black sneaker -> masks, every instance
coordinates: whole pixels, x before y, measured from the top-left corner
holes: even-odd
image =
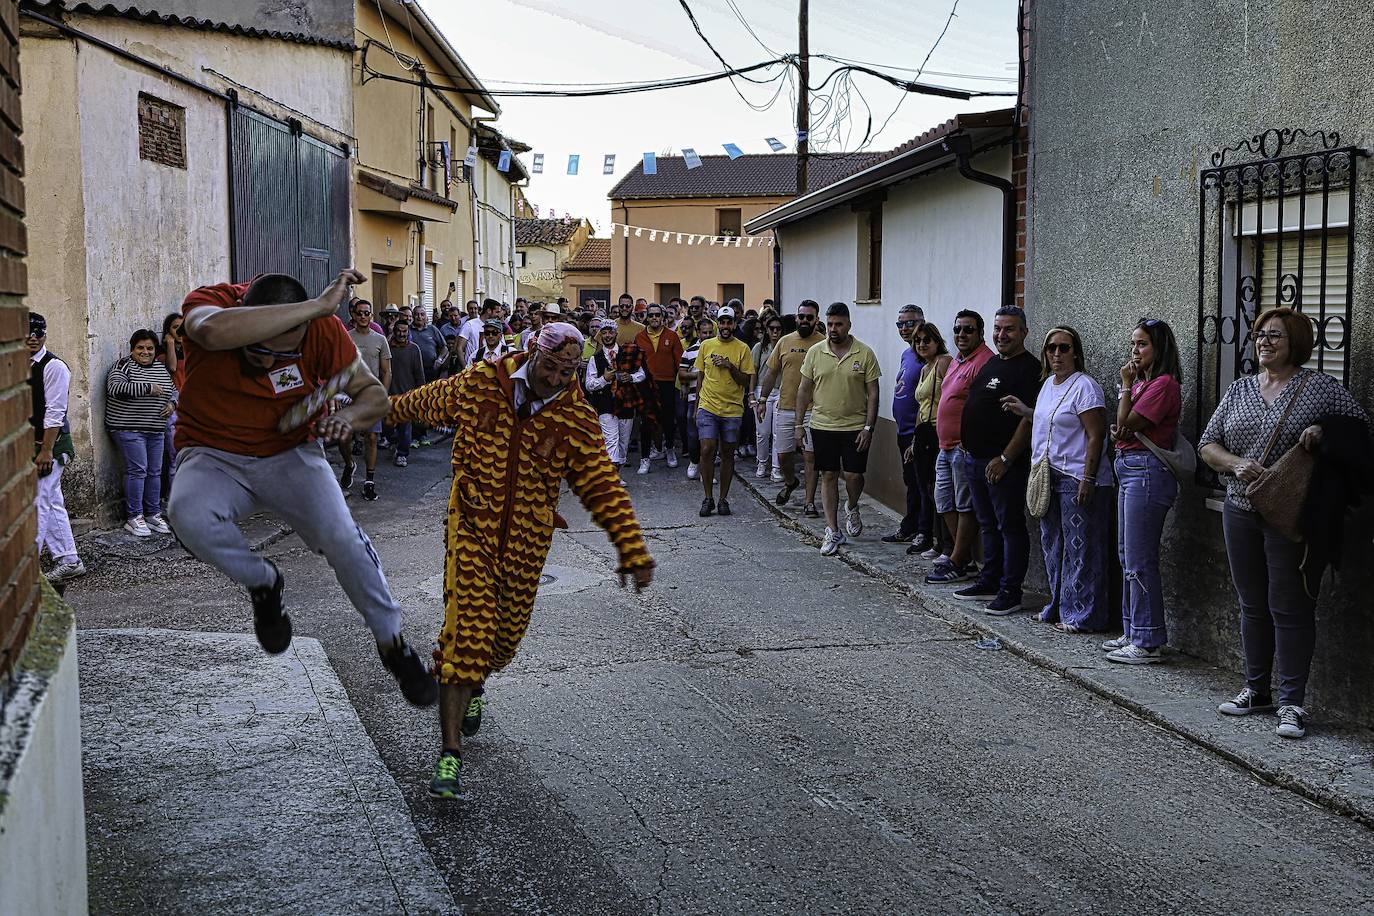
[[[385,667],[397,680],[404,698],[413,705],[421,707],[433,706],[438,700],[438,686],[418,654],[399,636],[390,646],[378,645],[379,654]]]
[[[1260,712],[1269,712],[1275,710],[1270,694],[1260,694],[1245,686],[1232,700],[1221,703],[1218,707],[1218,713],[1234,716],[1243,716]]]
[[[365,480],[363,486],[362,495],[365,500],[371,501],[375,501],[378,497],[374,480]]]
[[[802,514],[804,517],[811,518],[820,518],[820,513],[814,503],[809,503],[804,506]]]
[[[780,506],[785,506],[789,501],[791,496],[800,485],[800,480],[795,480],[790,483],[785,483],[775,498],[775,503]]]
[[[284,579],[277,566],[269,560],[275,577],[273,584],[249,590],[254,610],[254,627],[257,638],[263,649],[270,654],[281,654],[291,645],[292,629],[289,617],[283,607],[283,595]]]
[[[881,542],[890,544],[905,543],[910,541],[915,536],[909,533],[898,531],[898,532],[884,536],[880,538]]]
[[[356,463],[351,462],[344,465],[340,481],[340,485],[342,489],[346,490],[350,489],[355,480],[356,468]]]
[[[472,695],[465,711],[461,726],[461,733],[463,737],[473,737],[480,731],[483,711],[485,703],[484,696],[481,688],[477,688]]]
[[[952,593],[953,597],[965,600],[976,600],[980,601],[997,597],[999,590],[995,583],[987,583],[978,581],[973,584],[956,590]]]
[[[984,613],[990,616],[1008,616],[1022,609],[1022,601],[1020,595],[1007,592],[999,592],[995,599],[985,606]]]
[[[708,497],[703,499],[699,513],[699,517],[708,517],[715,513],[716,505],[712,498]]]
[[[722,498],[718,503],[717,514],[723,516],[728,516],[732,514],[730,506],[726,499]]]

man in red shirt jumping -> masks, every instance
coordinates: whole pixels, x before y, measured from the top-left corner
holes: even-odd
[[[366,280],[357,270],[346,269],[317,297],[311,299],[299,280],[280,274],[259,276],[249,283],[208,286],[192,291],[183,303],[186,372],[177,428],[178,471],[167,509],[177,537],[192,554],[248,589],[254,608],[255,633],[264,650],[276,654],[288,649],[293,629],[283,606],[283,575],[274,563],[251,551],[235,522],[261,511],[274,511],[290,524],[310,548],[326,557],[346,594],[374,634],[383,663],[399,682],[404,697],[414,705],[428,706],[437,701],[437,686],[421,658],[401,637],[401,614],[369,539],[352,518],[321,445],[344,441],[378,423],[388,411],[387,391],[364,364],[335,312],[350,296],[350,287]],[[323,408],[335,394],[347,394],[352,404],[329,415]]]

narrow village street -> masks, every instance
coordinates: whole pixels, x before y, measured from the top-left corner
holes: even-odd
[[[487,719],[465,754],[466,801],[436,803],[424,791],[438,748],[435,712],[405,706],[323,559],[259,521],[250,530],[285,572],[296,641],[291,652],[273,659],[256,648],[244,593],[167,541],[139,542],[104,533],[90,573],[65,591],[78,617],[91,911],[262,913],[389,912],[562,913],[1363,913],[1374,892],[1374,836],[1368,828],[1273,786],[1009,651],[988,651],[904,594],[835,558],[827,559],[737,482],[733,518],[697,519],[698,484],[659,467],[627,481],[660,567],[653,587],[641,596],[615,588],[607,539],[566,495],[561,507],[571,527],[557,535],[530,633],[513,665],[489,683]],[[447,443],[415,453],[404,472],[383,465],[377,503],[349,500],[381,557],[417,645],[438,634],[442,520],[449,482]],[[875,518],[860,543],[885,533]],[[894,572],[912,561],[893,549]]]

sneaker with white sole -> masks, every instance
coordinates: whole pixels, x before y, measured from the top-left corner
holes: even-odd
[[[1000,590],[997,596],[985,606],[984,613],[990,616],[1005,617],[1022,610],[1022,600],[1019,594]]]
[[[1245,716],[1253,713],[1273,711],[1274,707],[1271,696],[1267,694],[1260,694],[1246,686],[1232,699],[1222,703],[1218,707],[1218,712],[1226,715],[1237,716]]]
[[[933,548],[920,555],[925,559],[932,560],[935,566],[946,565],[950,564],[950,558],[948,554],[941,553],[938,549]]]
[[[129,518],[126,522],[124,529],[134,536],[142,538],[151,536],[151,531],[142,515]]]
[[[1107,640],[1100,644],[1100,648],[1106,652],[1112,652],[1132,644],[1128,635],[1123,634],[1122,636]]]
[[[771,482],[777,483],[781,483],[785,481],[785,478],[780,468],[773,467],[770,477]]]
[[[831,528],[827,527],[824,536],[820,550],[821,556],[830,556],[836,553],[839,547],[847,543],[846,535],[842,532],[838,532]]]
[[[637,471],[637,475],[647,475],[650,471],[650,459],[646,458],[640,460]]]
[[[1109,661],[1126,664],[1145,664],[1158,663],[1164,660],[1158,648],[1146,649],[1133,644],[1129,644],[1108,653],[1106,657]]]
[[[676,449],[670,448],[666,450],[666,463],[669,468],[677,468],[679,463]]]
[[[768,466],[763,462],[761,461],[756,463],[755,477],[758,479],[763,479],[767,477],[768,473]]]
[[[976,581],[972,584],[956,590],[951,595],[957,599],[979,601],[995,599],[999,593],[998,583],[990,582]]]
[[[47,574],[48,582],[60,582],[86,575],[87,569],[79,558],[75,560],[57,564]]]
[[[938,585],[953,584],[971,579],[973,575],[972,564],[968,564],[962,567],[957,567],[952,563],[947,561],[943,564],[937,564],[934,570],[924,578],[927,584]]]
[[[1291,705],[1281,705],[1277,711],[1278,723],[1274,732],[1280,737],[1292,739],[1299,739],[1305,736],[1306,728],[1307,713],[1301,706]]]
[[[856,537],[862,534],[863,528],[863,522],[860,513],[860,507],[857,505],[850,507],[846,502],[845,507],[845,531],[847,535]]]
[[[699,471],[698,464],[694,462],[689,462],[686,474],[688,479],[697,479],[699,475]]]
[[[161,534],[172,534],[172,529],[160,514],[145,517],[145,524],[150,531]]]
[[[666,454],[664,450],[660,448],[651,447],[649,457],[652,460],[661,460],[665,458]]]

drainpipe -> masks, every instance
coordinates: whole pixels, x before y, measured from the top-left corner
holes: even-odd
[[[965,134],[958,134],[945,139],[942,144],[945,152],[954,155],[959,173],[969,180],[988,185],[1001,190],[1003,195],[1002,266],[1002,288],[1001,305],[1015,304],[1016,189],[1012,182],[999,176],[976,170],[969,164],[972,151],[970,138]]]

